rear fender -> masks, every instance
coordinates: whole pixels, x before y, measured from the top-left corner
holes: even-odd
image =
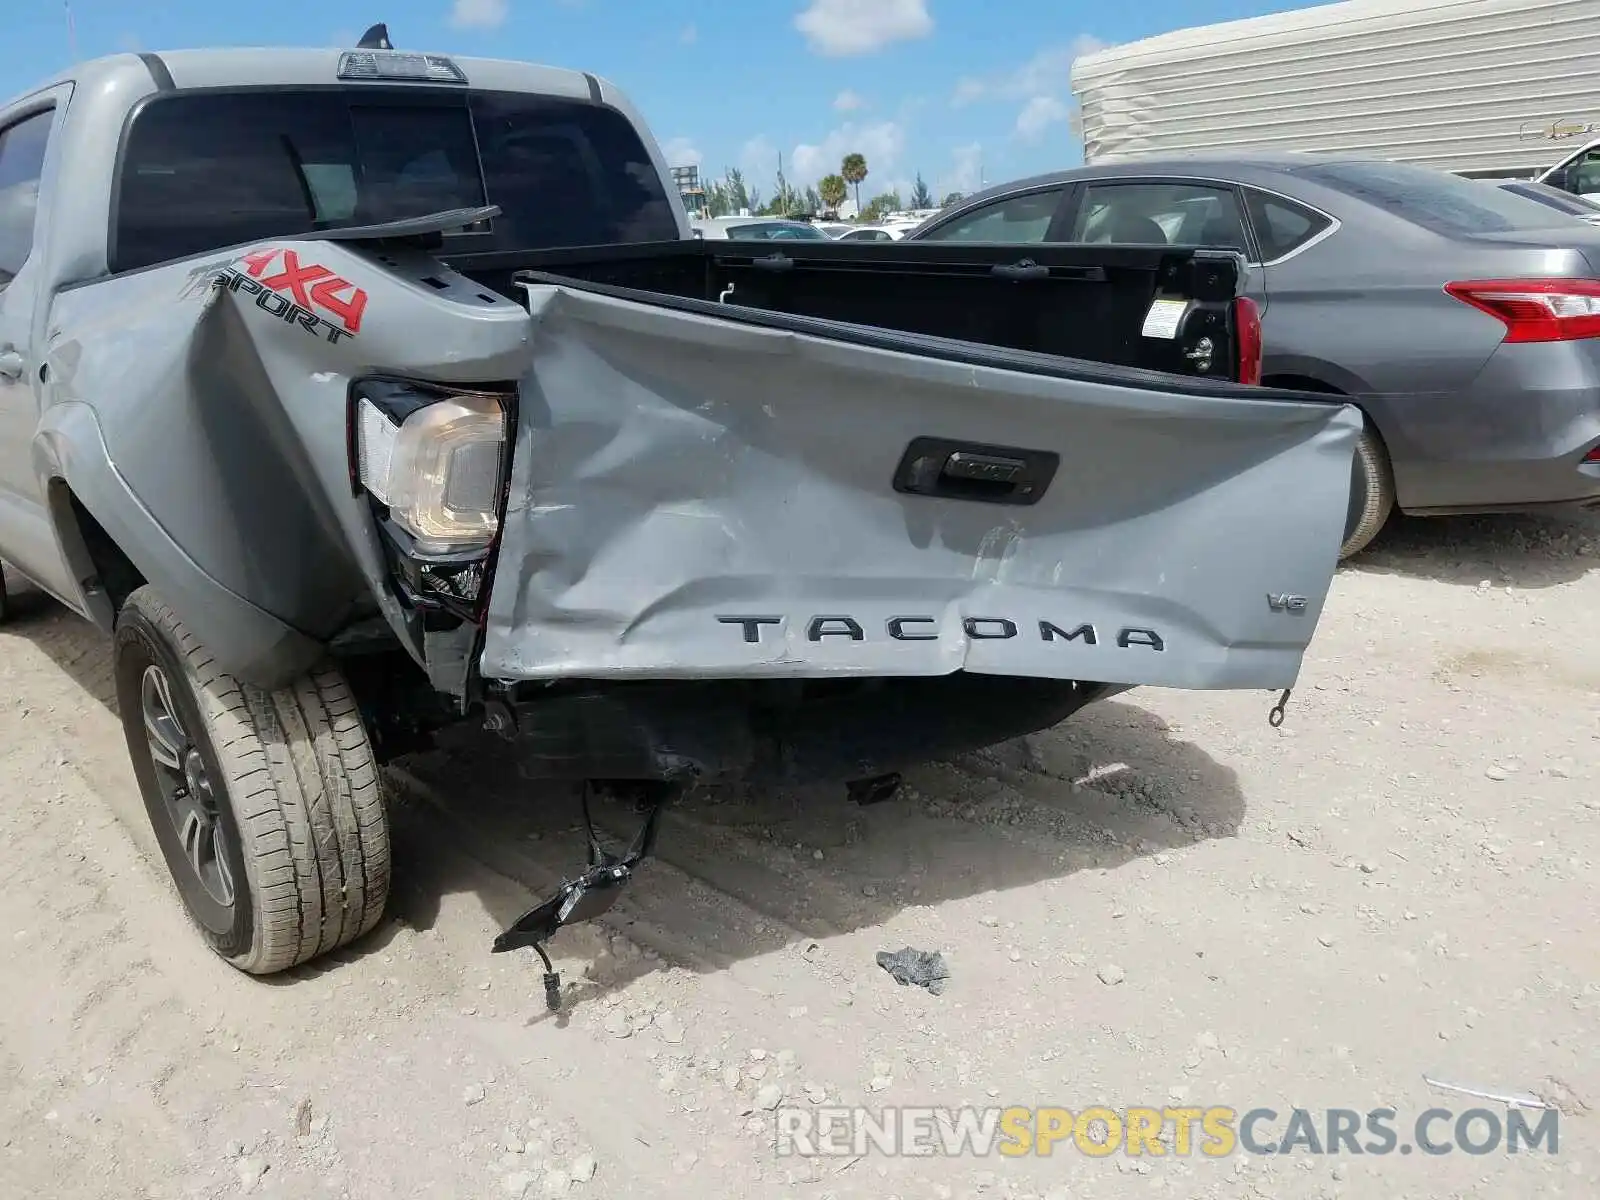
[[[45,415],[34,450],[41,484],[59,480],[230,672],[266,686],[295,677],[342,632],[379,614],[419,664],[426,657],[415,619],[395,598],[367,497],[352,483],[347,424],[351,380],[370,373],[462,384],[522,376],[528,340],[526,310],[444,268],[426,252],[334,242],[289,240],[239,248],[67,289],[53,303]],[[74,529],[70,497],[53,509],[59,541],[95,621],[105,623],[110,597],[98,596],[82,530]]]
[[[319,644],[215,581],[177,544],[128,485],[113,464],[92,411],[83,403],[57,405],[48,411],[33,448],[34,468],[46,483],[51,523],[63,556],[72,571],[82,612],[106,633],[114,629],[114,600],[102,582],[71,506],[74,497],[97,522],[145,580],[154,582],[164,599],[231,675],[270,690],[287,684],[315,664],[323,649]]]

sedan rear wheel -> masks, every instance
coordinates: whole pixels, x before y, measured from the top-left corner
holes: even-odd
[[[1367,547],[1387,523],[1394,506],[1394,487],[1392,473],[1381,439],[1369,425],[1364,428],[1357,442],[1353,458],[1351,487],[1344,538],[1339,555],[1341,561],[1348,560]]]

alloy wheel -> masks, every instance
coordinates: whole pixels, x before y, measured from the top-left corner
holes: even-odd
[[[226,910],[235,903],[235,888],[224,830],[218,818],[218,800],[200,749],[185,730],[172,696],[171,682],[162,667],[152,664],[144,669],[140,687],[141,710],[149,748],[166,812],[176,832],[185,859],[196,880],[211,900]]]

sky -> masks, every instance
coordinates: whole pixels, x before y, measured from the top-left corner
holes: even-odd
[[[704,176],[740,167],[749,183],[770,196],[780,163],[790,183],[802,188],[838,168],[844,153],[861,152],[869,165],[862,199],[895,188],[906,199],[919,172],[937,197],[1081,162],[1081,144],[1072,131],[1069,68],[1076,54],[1178,28],[1302,7],[1311,0],[1154,0],[1128,5],[1086,0],[710,0],[675,4],[646,0],[289,0],[250,6],[234,0],[0,0],[6,11],[6,53],[0,61],[0,96],[12,96],[74,61],[107,53],[217,45],[354,45],[368,24],[384,21],[397,48],[527,60],[594,72],[617,84],[639,108],[671,164],[698,164]]]

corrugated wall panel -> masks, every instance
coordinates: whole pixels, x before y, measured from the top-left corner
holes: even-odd
[[[1289,13],[1184,30],[1079,58],[1071,80],[1082,110],[1087,162],[1132,155],[1251,147],[1369,154],[1453,170],[1529,170],[1555,162],[1582,143],[1530,135],[1558,120],[1600,124],[1600,0],[1350,0]]]

